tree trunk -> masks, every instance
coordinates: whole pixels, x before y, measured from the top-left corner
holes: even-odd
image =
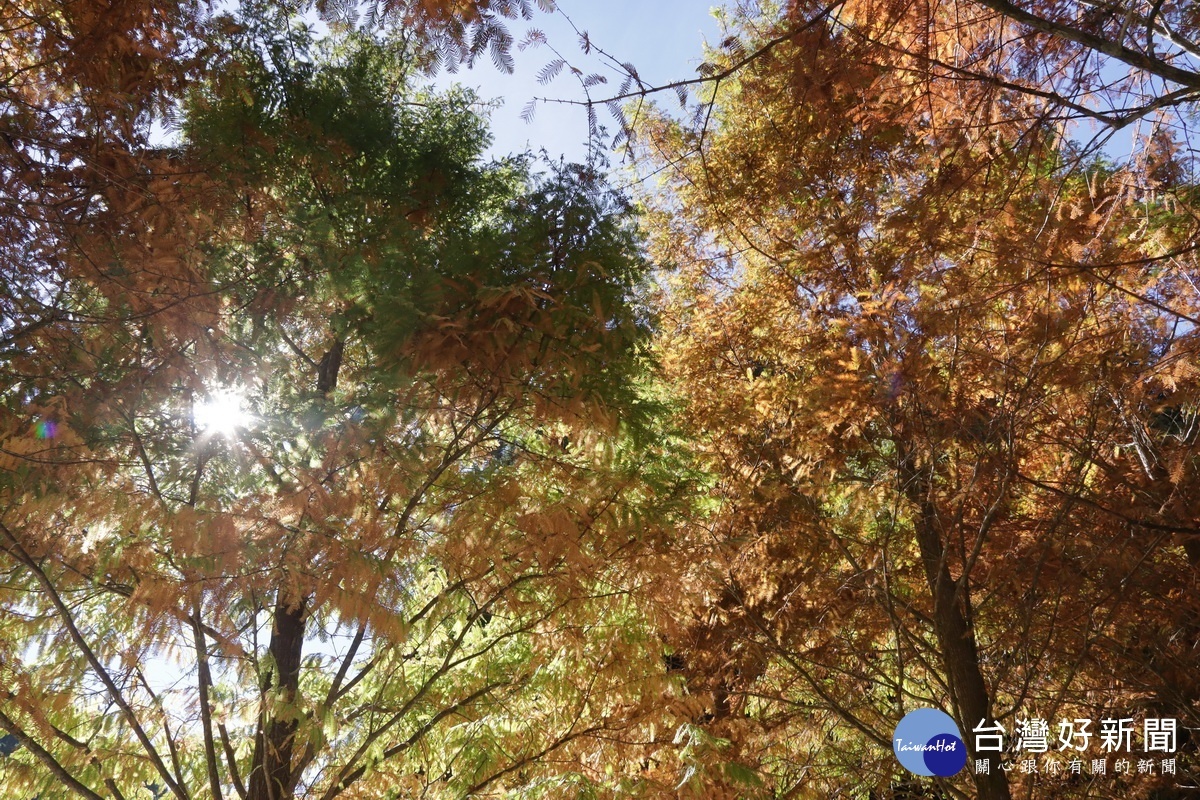
[[[297,776],[293,775],[293,763],[296,745],[295,738],[301,715],[298,690],[307,616],[307,598],[292,598],[282,585],[277,593],[269,652],[271,664],[262,684],[263,696],[252,761],[247,800],[284,800],[292,796]],[[326,396],[336,388],[345,343],[339,337],[317,364],[317,391]],[[275,695],[268,700],[268,693]]]
[[[272,665],[264,682],[264,701],[256,737],[247,800],[282,800],[291,796],[293,791],[292,768],[296,732],[299,722],[297,703],[306,611],[304,602],[289,604],[286,593],[280,590],[274,611],[272,636],[269,648]],[[276,696],[268,704],[265,697],[268,691]]]
[[[958,597],[956,583],[951,576],[937,522],[936,510],[926,497],[919,497],[920,515],[915,528],[925,572],[934,603],[933,623],[952,701],[967,749],[967,767],[974,780],[979,800],[1011,800],[1006,774],[1000,769],[1001,753],[976,753],[973,729],[982,720],[990,720],[990,698],[980,669],[974,632],[965,615],[966,596]],[[975,759],[987,759],[990,763],[988,772],[978,773],[975,769]],[[923,481],[913,481],[910,485],[923,492],[925,488]]]

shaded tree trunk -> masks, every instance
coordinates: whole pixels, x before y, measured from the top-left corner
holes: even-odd
[[[255,738],[247,800],[283,800],[292,796],[298,775],[293,775],[293,764],[296,747],[296,735],[301,717],[299,705],[299,682],[307,614],[307,598],[293,598],[284,588],[279,588],[274,609],[271,641],[269,647],[270,667],[263,681],[259,723]],[[344,346],[344,341],[338,338],[317,365],[317,392],[326,396],[336,388]]]
[[[976,753],[973,729],[982,720],[990,720],[991,701],[979,665],[978,651],[973,629],[965,614],[968,600],[965,592],[960,596],[950,571],[934,505],[924,496],[914,496],[918,491],[923,495],[926,489],[925,482],[919,479],[905,481],[910,488],[909,497],[919,505],[920,511],[916,526],[916,535],[924,570],[933,601],[933,623],[952,701],[966,746],[968,759],[967,766],[975,783],[978,800],[1011,800],[1006,774],[1000,769],[1001,753]],[[975,759],[987,759],[990,763],[988,772],[978,773],[974,768]]]
[[[296,733],[299,723],[297,700],[306,616],[306,602],[290,603],[286,593],[280,590],[273,615],[273,628],[269,651],[272,664],[263,685],[264,698],[254,749],[247,800],[282,800],[291,796],[293,791],[292,767]],[[269,700],[266,696],[268,691],[275,696]]]

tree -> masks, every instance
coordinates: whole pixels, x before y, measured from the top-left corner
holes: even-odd
[[[725,35],[692,76],[657,85],[644,80],[634,63],[626,62],[579,29],[581,55],[599,62],[598,72],[587,69],[583,59],[569,66],[580,83],[583,100],[535,97],[525,109],[531,117],[539,101],[586,106],[592,137],[600,137],[597,109],[605,106],[619,130],[611,142],[631,156],[643,113],[656,96],[675,94],[681,109],[691,109],[695,127],[711,118],[710,100],[724,83],[736,82],[743,71],[817,29],[832,25],[850,42],[863,66],[888,71],[911,88],[923,87],[924,100],[939,106],[948,87],[971,101],[958,111],[982,129],[1002,119],[1012,122],[1015,115],[1000,107],[1013,103],[1031,117],[1023,120],[1075,136],[1080,129],[1089,131],[1082,151],[1091,157],[1113,144],[1141,169],[1156,158],[1160,139],[1187,139],[1195,123],[1196,102],[1200,97],[1200,46],[1195,9],[1188,3],[1157,2],[1124,4],[1087,0],[1062,4],[987,0],[937,3],[858,0],[763,2],[736,2],[716,11]],[[540,74],[542,83],[551,82],[570,63],[560,50],[551,48],[555,56]],[[549,44],[543,35],[535,31],[521,46]],[[1116,134],[1133,125],[1131,140],[1121,140]],[[615,92],[599,92],[597,86],[617,86]]]
[[[638,386],[639,348],[649,321],[637,298],[645,271],[628,205],[587,168],[558,166],[539,176],[525,159],[482,163],[486,133],[466,94],[439,97],[410,88],[413,67],[426,59],[420,36],[346,34],[318,48],[285,12],[262,9],[211,21],[207,73],[148,90],[106,168],[98,155],[67,222],[28,226],[4,242],[8,259],[34,239],[34,275],[5,267],[6,301],[16,310],[5,326],[0,493],[0,727],[21,746],[0,762],[7,796],[322,798],[547,794],[637,782],[643,722],[666,688],[643,597],[665,552],[660,518],[681,485],[641,447],[649,406]],[[182,138],[177,146],[149,146],[153,103],[182,102]],[[599,765],[593,752],[604,743],[615,756]]]
[[[787,20],[779,35],[797,31],[828,17],[845,35],[862,45],[862,55],[872,63],[910,72],[914,79],[933,83],[966,82],[986,107],[991,97],[1020,96],[1040,101],[1039,111],[1051,119],[1085,119],[1115,130],[1168,109],[1187,119],[1200,89],[1200,69],[1195,10],[1186,3],[1121,4],[1088,2],[1057,4],[1019,3],[1003,0],[982,0],[948,4],[851,2],[834,4],[788,3]]]
[[[892,729],[908,709],[932,705],[949,710],[967,739],[970,768],[937,790],[956,797],[1007,798],[1021,792],[1060,797],[1098,791],[1090,781],[1004,774],[993,754],[974,752],[973,728],[998,720],[1012,735],[1017,719],[1160,715],[1195,724],[1194,641],[1197,518],[1181,504],[1193,480],[1196,334],[1195,196],[1189,160],[1165,137],[1155,158],[1118,168],[1085,158],[1063,130],[1044,125],[1060,99],[911,66],[908,53],[881,63],[879,45],[833,14],[807,19],[748,16],[738,31],[753,59],[731,57],[708,111],[689,124],[645,116],[639,140],[664,180],[653,221],[655,259],[678,270],[666,293],[660,350],[687,429],[714,476],[711,515],[695,527],[695,543],[711,542],[712,562],[695,568],[689,633],[676,640],[691,690],[709,703],[707,732],[734,742],[727,757],[758,769],[770,795],[823,797],[866,785],[877,794],[904,780],[889,753]],[[993,30],[970,16],[966,23],[929,32],[924,56],[966,48]],[[1171,796],[1172,779],[1106,784],[1104,796]]]

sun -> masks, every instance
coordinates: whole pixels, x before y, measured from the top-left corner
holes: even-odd
[[[192,414],[197,429],[207,434],[230,437],[236,434],[238,430],[249,427],[253,421],[253,416],[245,407],[245,398],[243,392],[227,389],[213,393],[202,399],[198,399],[194,404]]]

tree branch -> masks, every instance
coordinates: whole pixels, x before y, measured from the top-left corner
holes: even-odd
[[[40,761],[66,786],[72,789],[76,794],[89,800],[106,800],[102,796],[94,792],[71,775],[53,756],[30,737],[9,717],[0,710],[0,727],[15,738],[21,745],[27,749]]]
[[[46,574],[7,526],[0,522],[0,533],[12,544],[12,551],[23,564],[31,570],[62,619],[70,637],[104,685],[110,697],[123,713],[153,765],[172,793],[180,800],[189,800],[188,794],[172,776],[138,719],[136,714],[81,633],[70,611]]]
[[[205,759],[210,786],[214,800],[222,800],[221,784],[218,769],[219,764],[214,741],[209,693],[212,683],[206,643],[201,623],[199,601],[194,610],[192,623],[194,642],[197,659],[197,669],[198,693],[204,742]]]
[[[247,796],[247,791],[240,776],[237,764],[236,755],[231,745],[229,734],[224,723],[218,722],[217,727],[221,740],[224,753],[228,765],[231,778],[238,795],[244,800]]]
[[[1071,41],[1118,60],[1128,65],[1178,84],[1200,90],[1200,73],[1179,68],[1162,59],[1132,49],[1120,44],[1056,21],[1035,15],[1006,0],[976,0],[979,4],[1039,31]]]

